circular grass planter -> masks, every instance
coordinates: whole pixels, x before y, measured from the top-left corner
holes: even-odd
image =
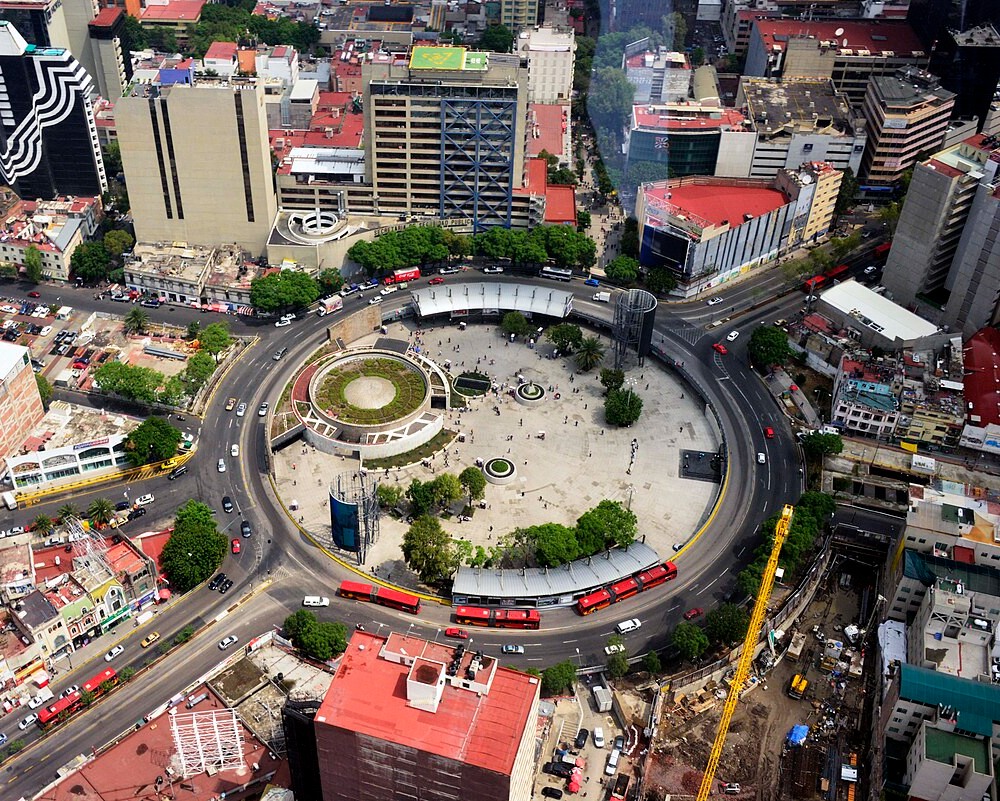
[[[505,485],[510,483],[515,480],[517,472],[515,464],[509,459],[502,457],[498,457],[487,460],[483,467],[483,472],[486,479],[489,483],[496,485]]]
[[[530,382],[521,384],[514,390],[514,396],[518,403],[528,406],[534,406],[539,405],[544,402],[546,391],[543,386]]]
[[[404,362],[386,358],[374,358],[348,363],[335,369],[323,379],[316,393],[315,402],[328,414],[348,424],[363,425],[374,425],[392,422],[419,409],[426,396],[426,385],[422,375]],[[356,405],[347,398],[356,394],[348,390],[352,383],[364,379],[376,379],[379,385],[391,385],[391,389],[377,405]]]

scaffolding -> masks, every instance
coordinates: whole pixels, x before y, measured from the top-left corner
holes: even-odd
[[[177,713],[175,708],[169,715],[173,742],[180,765],[182,778],[186,779],[209,770],[218,771],[245,768],[243,749],[243,731],[235,711],[230,709],[224,709],[190,713]]]
[[[614,349],[614,369],[624,371],[629,353],[634,351],[638,359],[638,364],[642,366],[645,355],[649,352],[657,302],[655,296],[644,290],[632,289],[625,292],[619,293],[615,305],[612,338]]]
[[[360,471],[338,475],[329,490],[331,513],[332,543],[339,548],[356,551],[358,564],[365,565],[368,549],[378,540],[380,511],[377,495],[378,482],[366,469]]]
[[[91,579],[93,583],[100,583],[113,574],[107,559],[107,540],[100,532],[93,528],[85,527],[78,517],[70,517],[63,521],[72,548],[74,560],[74,569],[80,571]]]

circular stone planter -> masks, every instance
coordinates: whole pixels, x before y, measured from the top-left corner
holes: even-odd
[[[510,483],[515,480],[517,473],[515,464],[509,459],[502,457],[487,459],[482,469],[485,477],[489,483],[502,486]]]
[[[514,392],[514,396],[518,403],[528,406],[534,406],[539,405],[544,402],[546,391],[543,386],[533,383],[525,383],[518,386]]]

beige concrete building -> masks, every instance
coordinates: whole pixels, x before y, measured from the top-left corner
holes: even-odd
[[[126,285],[131,289],[158,296],[169,302],[199,305],[216,302],[234,304],[249,304],[249,283],[257,271],[247,269],[242,251],[237,247],[205,247],[178,243],[164,244],[141,242],[136,244],[131,258],[124,268]]]
[[[843,176],[842,172],[826,162],[808,162],[800,166],[798,170],[784,169],[779,171],[777,175],[778,185],[790,195],[797,196],[804,187],[814,186],[808,215],[799,235],[792,238],[796,241],[808,242],[826,235],[830,228],[833,218]],[[796,192],[793,186],[800,190]]]
[[[252,79],[202,80],[192,86],[133,84],[116,106],[115,113],[124,169],[127,179],[138,242],[178,242],[209,246],[236,244],[257,255],[262,252],[277,209],[262,86]]]
[[[533,103],[551,103],[570,102],[573,83],[576,45],[574,32],[570,29],[562,30],[549,27],[522,29],[516,43],[517,50],[528,62],[528,100]]]
[[[863,106],[863,112],[866,122],[868,139],[862,163],[862,173],[868,185],[891,186],[898,182],[905,171],[914,166],[919,155],[940,149],[957,95],[942,88],[937,77],[920,70],[908,69],[891,76],[874,76],[870,82]]]
[[[27,348],[2,342],[0,346],[0,459],[5,459],[19,449],[34,427],[45,415]]]
[[[475,230],[512,223],[513,190],[521,185],[524,178],[528,76],[517,55],[476,52],[460,47],[437,47],[417,46],[404,56],[377,56],[363,67],[366,162],[366,183],[371,183],[380,214],[467,219]]]
[[[501,23],[510,29],[516,30],[526,27],[534,26],[538,21],[538,0],[501,0],[500,19]]]

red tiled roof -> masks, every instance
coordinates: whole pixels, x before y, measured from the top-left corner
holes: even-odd
[[[907,56],[916,51],[924,52],[924,47],[911,27],[905,22],[869,20],[838,20],[803,21],[783,19],[767,19],[757,18],[755,24],[766,50],[771,51],[774,47],[783,50],[790,36],[811,37],[821,41],[836,41],[838,48],[858,50],[866,49],[875,57],[886,51],[891,51],[897,56]]]
[[[147,555],[156,563],[157,569],[162,571],[160,564],[160,557],[163,549],[173,529],[168,529],[160,532],[148,532],[133,538],[133,542]]]
[[[978,416],[978,421],[970,419],[971,423],[978,426],[984,426],[988,424],[1000,424],[1000,331],[993,328],[984,328],[977,332],[964,345],[964,366],[965,370],[964,393],[969,406],[969,417]]]
[[[206,0],[173,0],[165,6],[154,5],[145,7],[140,18],[144,22],[192,22],[197,21]]]
[[[563,135],[565,114],[568,114],[569,106],[553,104],[530,104],[530,111],[534,114],[535,126],[529,134],[528,147],[528,155],[532,157],[537,156],[543,149],[552,155],[564,156],[564,139]]]
[[[510,776],[525,727],[534,727],[535,721],[527,719],[537,691],[537,678],[496,665],[489,693],[482,694],[445,685],[436,713],[416,708],[408,703],[406,685],[410,667],[381,658],[380,652],[385,639],[364,632],[354,632],[315,720],[317,730],[327,725]],[[393,651],[447,665],[454,654],[453,646],[394,633],[390,638]]]
[[[217,41],[212,43],[205,54],[204,59],[223,60],[229,61],[233,60],[238,51],[238,45],[234,42],[229,42]]]
[[[934,168],[935,171],[949,177],[956,178],[966,174],[961,171],[947,164],[936,159],[933,158],[929,160],[928,165]]]
[[[785,205],[789,202],[783,192],[772,188],[739,186],[720,181],[709,181],[699,182],[690,180],[682,184],[653,186],[646,189],[646,193],[661,200],[667,200],[681,214],[689,213],[713,225],[719,225],[727,221],[732,228],[742,225],[746,213],[758,218]]]
[[[575,188],[571,186],[561,185],[549,185],[546,191],[546,201],[544,222],[552,224],[576,224]]]

